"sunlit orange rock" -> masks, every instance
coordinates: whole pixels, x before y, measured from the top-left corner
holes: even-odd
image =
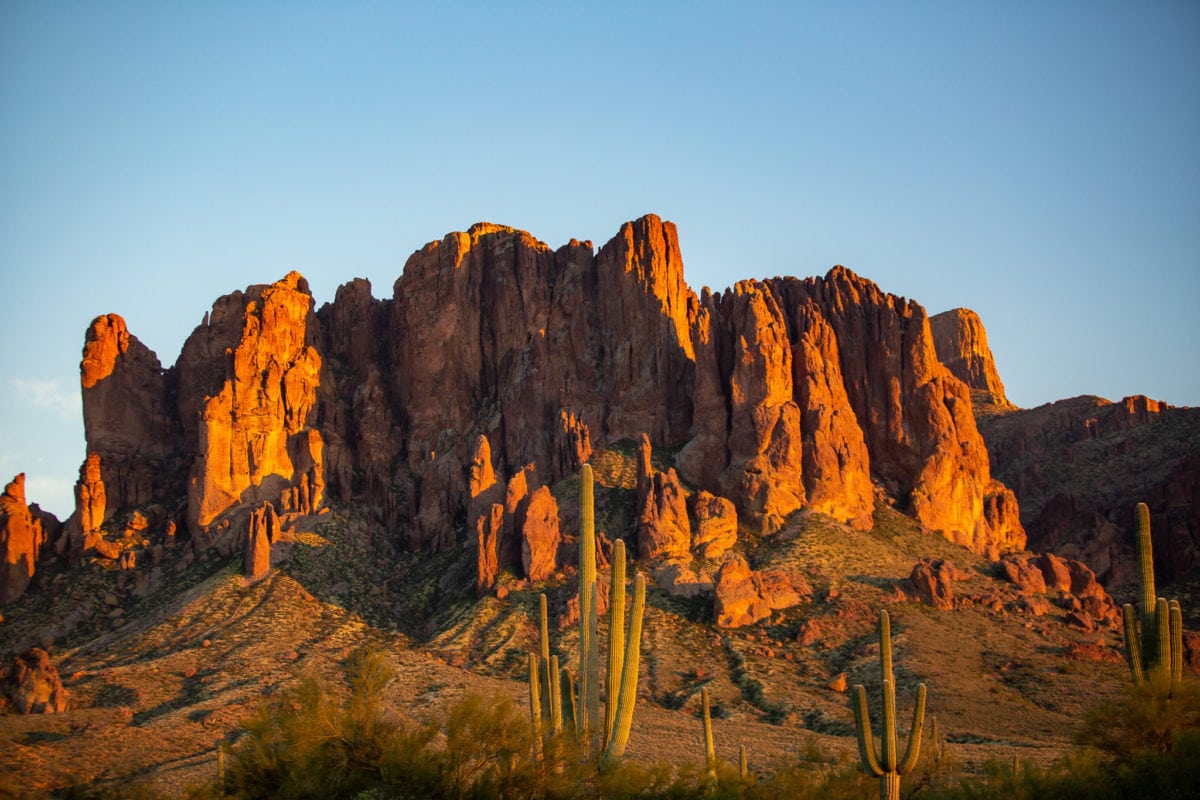
[[[683,490],[675,470],[671,468],[664,472],[654,470],[651,463],[651,443],[644,433],[639,442],[637,472],[638,503],[637,538],[639,557],[646,561],[688,557],[691,545],[692,533]]]
[[[0,686],[18,712],[22,714],[47,713],[62,713],[68,710],[69,696],[63,685],[60,677],[48,654],[42,649],[35,647],[16,658],[9,667]]]
[[[696,523],[693,532],[691,548],[694,553],[710,560],[720,559],[737,541],[738,523],[736,508],[732,502],[725,498],[713,495],[706,491],[701,490],[690,497],[690,504]]]
[[[82,534],[94,532],[115,513],[149,503],[159,497],[182,492],[183,468],[179,430],[169,396],[168,380],[156,355],[128,331],[124,318],[114,313],[96,317],[87,329],[80,367],[83,419],[88,454],[76,490],[79,520],[73,524],[76,549]]]
[[[520,525],[521,561],[525,577],[532,581],[541,581],[553,575],[557,568],[556,559],[561,538],[557,502],[547,486],[541,486],[532,493],[523,509],[523,518]]]
[[[476,565],[477,569],[476,586],[477,593],[481,595],[485,593],[494,585],[500,570],[499,543],[503,531],[504,505],[495,503],[483,514],[478,517],[475,523],[476,545]]]
[[[955,608],[954,582],[968,580],[971,574],[957,568],[950,562],[943,559],[932,559],[926,558],[914,565],[908,580],[907,591],[916,601],[941,609],[947,610]]]
[[[730,380],[730,429],[728,438],[729,464],[722,478],[723,495],[735,500],[745,524],[755,523],[765,534],[780,528],[787,515],[804,505],[804,489],[802,481],[800,410],[793,398],[791,351],[784,314],[769,289],[756,282],[742,281],[723,297],[721,310],[732,331],[733,365]]]
[[[480,435],[476,439],[468,469],[467,491],[468,495],[468,519],[473,520],[485,513],[489,513],[492,504],[503,499],[504,486],[500,482],[493,465],[490,445],[486,436]]]
[[[742,556],[730,555],[716,576],[714,607],[717,625],[729,628],[749,625],[769,617],[773,611],[789,608],[811,598],[811,587],[799,576],[790,576],[779,570],[760,572],[753,571]]]
[[[10,604],[23,594],[34,574],[39,556],[46,541],[46,533],[41,519],[35,518],[26,502],[25,493],[25,474],[17,474],[6,486],[0,498],[0,604]]]
[[[190,479],[188,515],[194,534],[204,530],[226,512],[240,504],[277,503],[288,512],[311,513],[324,505],[322,438],[316,427],[318,402],[317,391],[322,379],[322,360],[316,346],[319,337],[306,280],[295,271],[274,284],[253,286],[217,301],[208,320],[191,334],[181,354],[179,368],[181,394],[187,386],[194,393],[180,399],[181,413],[195,407],[197,446]]]
[[[930,325],[936,352],[939,359],[951,372],[971,389],[977,392],[978,400],[1004,408],[1011,408],[1012,404],[1008,401],[987,340],[986,330],[977,314],[970,309],[957,308],[930,317]]]
[[[840,365],[840,354],[835,334],[814,303],[806,302],[793,311],[800,337],[793,348],[793,366],[796,398],[801,410],[801,425],[803,445],[802,471],[807,507],[862,529],[871,528],[874,503],[874,490],[870,474],[870,460],[862,430],[849,402]]]
[[[1007,526],[997,529],[984,515],[985,498],[992,486],[988,454],[974,422],[969,389],[938,361],[925,311],[919,304],[883,292],[875,284],[838,265],[823,278],[781,278],[766,282],[788,308],[810,301],[815,304],[837,337],[843,380],[850,404],[863,432],[870,458],[871,474],[893,498],[907,498],[918,521],[955,542],[990,556],[1024,547],[1024,530]]]

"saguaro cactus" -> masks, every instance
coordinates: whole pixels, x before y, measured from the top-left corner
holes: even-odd
[[[1182,617],[1179,602],[1156,597],[1153,562],[1153,551],[1150,530],[1149,510],[1145,503],[1139,503],[1136,508],[1136,538],[1140,574],[1141,592],[1138,613],[1130,603],[1123,606],[1124,632],[1127,656],[1133,682],[1138,686],[1150,681],[1164,681],[1173,689],[1182,681]]]
[[[557,657],[550,655],[546,600],[544,595],[540,598],[539,611],[540,655],[546,678],[540,709],[548,711],[553,732],[560,732],[564,724],[607,759],[620,758],[627,744],[636,699],[642,628],[645,606],[645,581],[642,575],[635,575],[633,604],[629,617],[629,630],[625,630],[626,586],[626,558],[624,541],[618,539],[614,544],[609,600],[610,613],[606,684],[606,714],[600,714],[600,659],[598,641],[598,601],[594,520],[594,492],[592,471],[588,464],[582,467],[579,585],[578,595],[580,616],[578,695],[568,668],[558,669]],[[537,657],[531,656],[530,681],[536,680],[540,671],[533,665]]]
[[[716,766],[717,762],[713,737],[709,695],[706,687],[701,689],[702,707],[702,716],[705,745],[705,763],[709,781],[713,783],[716,779]]]
[[[893,674],[889,615],[882,609],[879,615],[879,626],[883,705],[883,715],[881,735],[881,753],[877,756],[871,730],[865,686],[859,685],[854,686],[852,698],[861,765],[863,770],[879,780],[880,800],[899,800],[900,778],[912,771],[918,761],[926,698],[926,685],[919,684],[908,744],[903,757],[897,760],[897,741],[895,695],[895,683]]]
[[[542,725],[542,707],[541,686],[538,665],[539,657],[531,652],[528,657],[529,677],[530,712],[534,735],[534,757],[541,761],[542,753],[541,743]]]

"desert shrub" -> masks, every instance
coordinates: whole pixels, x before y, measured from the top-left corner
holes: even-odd
[[[1088,712],[1077,738],[1079,749],[1046,767],[1025,763],[1014,770],[1012,764],[988,763],[984,777],[963,779],[955,786],[932,789],[919,795],[930,800],[1124,800],[1189,800],[1196,797],[1196,787],[1200,785],[1200,691],[1192,681],[1172,689],[1150,685],[1128,687],[1119,698],[1099,703]]]
[[[1188,680],[1172,688],[1160,682],[1148,682],[1141,685],[1128,685],[1116,699],[1103,701],[1089,710],[1077,739],[1078,744],[1095,748],[1108,756],[1121,761],[1146,757],[1147,752],[1170,753],[1179,736],[1189,731],[1200,730],[1200,682]]]
[[[244,798],[346,798],[388,788],[399,775],[421,790],[413,794],[406,788],[383,795],[389,797],[434,797],[445,781],[444,764],[428,754],[439,731],[435,726],[419,726],[401,719],[382,702],[382,693],[394,678],[394,670],[383,654],[368,650],[356,654],[347,662],[345,687],[318,675],[307,675],[295,687],[279,693],[260,705],[242,725],[245,735],[230,749],[224,787],[225,796]]]

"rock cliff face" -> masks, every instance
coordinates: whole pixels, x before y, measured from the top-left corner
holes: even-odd
[[[1080,559],[1092,567],[1101,581],[1110,587],[1138,581],[1134,547],[1134,508],[1139,501],[1150,506],[1156,572],[1167,581],[1200,567],[1200,408],[1175,408],[1138,395],[1115,403],[1096,397],[1085,396],[983,419],[980,424],[998,477],[1021,496],[1020,514],[1029,533],[1030,547]]]
[[[233,552],[256,541],[248,572],[259,572],[263,547],[251,533],[251,514],[270,502],[285,526],[290,515],[311,513],[331,502],[358,502],[409,548],[474,552],[482,591],[507,567],[538,578],[553,573],[561,539],[550,487],[579,468],[595,447],[646,436],[644,445],[674,452],[674,468],[645,472],[639,504],[643,558],[690,558],[693,549],[717,558],[736,538],[738,523],[769,535],[800,509],[817,511],[859,528],[870,527],[875,501],[884,495],[948,538],[992,557],[1025,544],[1014,497],[992,477],[967,387],[938,361],[925,311],[838,266],[823,278],[744,281],[719,294],[695,295],[684,282],[676,227],[651,215],[627,224],[600,250],[577,240],[554,250],[522,231],[485,222],[426,245],[410,257],[388,300],[375,299],[366,280],[347,282],[318,313],[300,274],[221,297],[186,342],[176,365],[166,372],[115,315],[98,318],[89,331],[82,368],[89,454],[81,471],[75,527],[96,537],[116,511],[155,502],[178,509],[197,545]]]
[[[76,485],[76,513],[68,522],[68,546],[75,556],[89,547],[103,524],[118,514],[164,498],[175,498],[180,491],[187,454],[180,435],[178,417],[173,406],[174,374],[163,370],[157,356],[128,331],[124,319],[114,313],[95,318],[86,333],[80,368],[85,435],[88,453]]]
[[[1004,408],[1013,407],[1006,397],[987,339],[986,331],[978,315],[970,309],[958,308],[937,314],[929,319],[938,359],[957,377],[971,389],[977,401]]]
[[[840,266],[823,278],[783,278],[765,282],[794,316],[818,312],[825,319],[837,340],[842,380],[851,409],[861,428],[870,461],[870,476],[929,528],[942,532],[948,539],[995,558],[1002,551],[1023,548],[1026,536],[1015,516],[985,511],[1017,508],[1014,496],[991,478],[988,455],[973,418],[969,389],[938,361],[924,309],[917,303],[883,293],[877,286]],[[798,331],[803,321],[793,321],[790,329]]]
[[[54,517],[25,502],[25,474],[17,474],[5,488],[0,498],[0,606],[12,602],[24,592],[34,574],[37,562],[45,545],[57,532],[57,521]]]
[[[256,506],[265,502],[277,503],[285,512],[310,513],[324,502],[323,439],[317,427],[318,389],[323,379],[319,332],[307,284],[298,273],[292,273],[273,285],[252,287],[233,302],[218,302],[208,323],[197,328],[185,343],[180,362],[180,409],[195,410],[196,454],[189,477],[188,523],[194,534],[199,534],[225,513],[239,505]],[[220,353],[217,364],[210,359]]]

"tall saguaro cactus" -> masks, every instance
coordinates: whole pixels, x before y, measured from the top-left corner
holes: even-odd
[[[707,687],[701,689],[702,707],[702,716],[705,745],[705,764],[709,781],[713,783],[716,779],[716,758],[712,727],[709,697]]]
[[[1124,632],[1127,658],[1135,685],[1141,685],[1151,681],[1163,681],[1173,688],[1182,681],[1182,614],[1178,601],[1156,597],[1153,562],[1153,550],[1150,529],[1149,510],[1145,503],[1139,503],[1136,508],[1136,533],[1141,589],[1139,606],[1136,613],[1131,603],[1123,606]]]
[[[624,542],[619,539],[614,543],[609,600],[610,611],[605,714],[600,713],[600,661],[598,635],[598,602],[594,516],[594,485],[590,465],[582,467],[580,555],[578,596],[580,615],[578,695],[568,668],[558,669],[557,657],[550,655],[546,600],[544,594],[540,600],[540,651],[547,682],[541,709],[548,711],[554,733],[560,732],[564,724],[594,750],[601,750],[605,759],[619,759],[627,745],[636,699],[642,628],[645,608],[645,581],[642,575],[635,575],[633,604],[629,616],[629,629],[625,630],[626,585],[626,555]],[[534,665],[535,657],[531,656],[530,680],[535,682],[540,671]]]
[[[883,709],[881,753],[877,756],[872,734],[865,687],[859,684],[854,687],[852,698],[861,765],[863,770],[879,780],[880,800],[899,800],[900,778],[912,771],[918,760],[925,708],[927,690],[924,684],[919,685],[908,744],[903,757],[898,759],[895,695],[889,616],[885,610],[881,610],[879,616],[880,653],[882,681]]]

